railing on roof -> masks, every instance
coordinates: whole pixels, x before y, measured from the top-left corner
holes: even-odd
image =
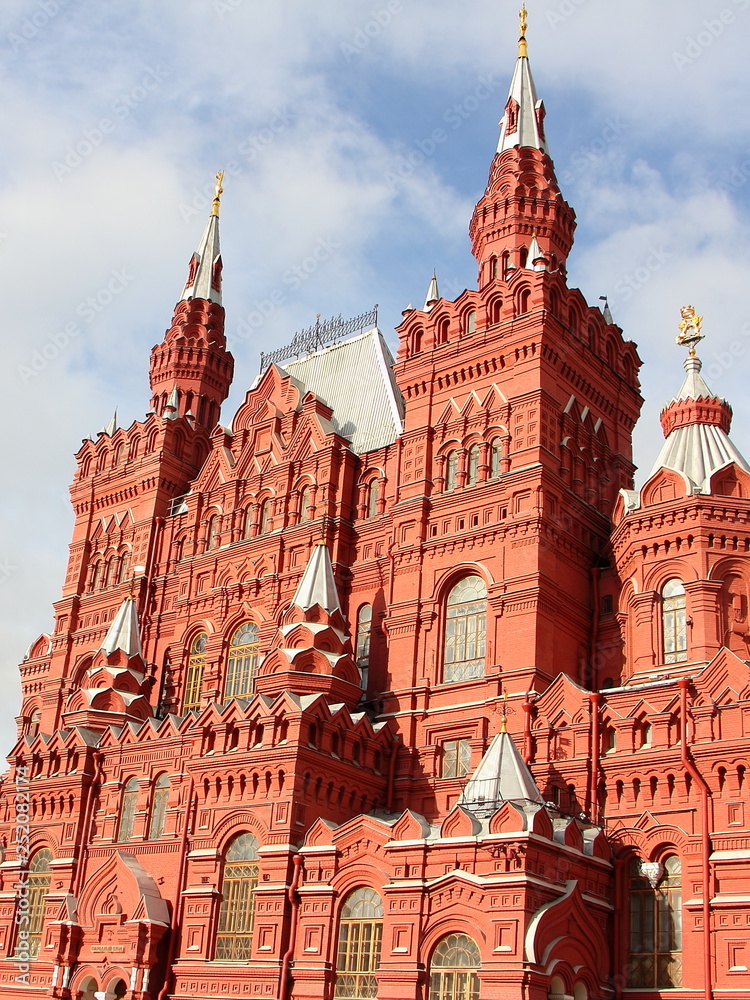
[[[171,499],[167,515],[169,517],[183,513],[187,511],[187,499],[189,495],[187,493]]]
[[[273,363],[311,353],[323,347],[353,334],[377,326],[377,318],[378,304],[373,309],[360,315],[344,320],[341,315],[322,321],[319,314],[314,325],[295,334],[291,344],[267,353],[261,353],[260,371],[262,372]]]

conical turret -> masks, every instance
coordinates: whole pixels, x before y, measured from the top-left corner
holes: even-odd
[[[224,311],[221,304],[221,258],[219,244],[219,210],[223,174],[219,173],[210,217],[198,248],[191,258],[186,282],[180,299],[175,309],[171,327],[167,332],[163,342],[152,349],[150,371],[152,395],[151,407],[159,415],[171,419],[194,413],[197,424],[210,432],[217,422],[221,404],[228,394],[233,372],[233,358],[227,350],[224,332]]]
[[[500,135],[486,190],[475,209],[470,226],[473,253],[479,263],[479,282],[480,288],[496,278],[505,278],[510,271],[520,268],[565,272],[566,261],[573,242],[576,215],[560,194],[552,161],[549,156],[544,127],[544,103],[538,99],[528,59],[526,37],[526,11],[522,8],[518,56],[503,117],[500,122]]]

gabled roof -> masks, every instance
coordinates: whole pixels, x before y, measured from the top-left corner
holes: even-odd
[[[368,331],[295,360],[284,362],[282,369],[333,409],[332,423],[337,433],[350,441],[352,450],[358,455],[393,443],[403,428],[404,404],[393,374],[394,360],[379,330],[375,327]]]

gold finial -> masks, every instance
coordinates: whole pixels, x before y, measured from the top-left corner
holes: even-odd
[[[519,48],[518,53],[519,57],[527,57],[528,54],[527,49],[526,36],[525,38],[527,27],[527,10],[524,2],[519,12]]]
[[[689,355],[692,359],[696,356],[695,347],[705,337],[702,333],[702,327],[703,317],[698,315],[692,305],[681,307],[680,311],[681,319],[679,326],[680,333],[676,336],[676,343],[681,346],[685,346],[689,347]]]
[[[219,170],[216,175],[216,184],[211,213],[212,216],[219,217],[220,203],[220,198],[223,191],[223,182],[224,172]]]
[[[503,714],[501,720],[501,725],[500,732],[504,734],[507,733],[507,696],[508,698],[507,691],[503,693]]]

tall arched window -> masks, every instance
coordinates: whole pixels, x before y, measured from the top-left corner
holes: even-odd
[[[627,987],[651,989],[680,987],[682,983],[682,912],[681,865],[679,857],[671,856],[662,863],[644,863],[636,857],[630,864],[629,893],[630,934],[627,979]]]
[[[225,700],[232,698],[248,697],[252,695],[254,677],[258,659],[259,641],[259,634],[258,627],[250,622],[246,622],[237,629],[232,638],[228,653],[227,673],[225,687]]]
[[[19,937],[16,942],[16,952],[25,954],[28,949],[28,956],[32,959],[37,957],[41,942],[44,920],[45,897],[50,888],[52,853],[45,848],[35,853],[29,862],[27,886],[25,900],[28,908],[24,911],[29,919],[26,928],[28,936],[22,939]]]
[[[312,490],[310,486],[306,486],[302,491],[300,498],[300,513],[299,518],[300,522],[304,522],[310,520],[312,516]]]
[[[462,578],[452,589],[447,597],[444,654],[443,682],[454,682],[483,676],[484,670],[487,590],[483,580],[475,576]]]
[[[685,589],[681,581],[677,579],[669,579],[662,589],[662,622],[664,663],[673,663],[686,661],[688,656],[687,646],[686,601]]]
[[[490,450],[490,478],[496,478],[500,475],[501,469],[502,447],[501,441],[499,438],[495,438],[491,443]]]
[[[244,519],[243,532],[243,538],[249,538],[252,536],[253,522],[253,513],[252,506],[246,510]]]
[[[266,498],[261,504],[259,514],[259,522],[258,533],[262,535],[268,532],[271,509],[271,498]]]
[[[218,515],[214,515],[209,519],[207,529],[207,538],[206,549],[209,550],[216,548],[218,545],[219,535],[218,531],[219,525],[219,519]]]
[[[445,491],[451,491],[455,489],[457,483],[458,461],[458,452],[454,450],[447,454],[446,461]]]
[[[160,838],[164,832],[167,806],[170,790],[170,781],[166,774],[162,774],[157,780],[155,785],[151,811],[148,839],[152,840]]]
[[[366,692],[368,679],[372,620],[372,605],[364,605],[359,609],[357,620],[356,643],[355,654],[357,666],[360,673],[362,690]]]
[[[120,814],[120,822],[118,830],[117,841],[121,843],[129,841],[133,837],[134,824],[139,788],[138,780],[134,777],[129,780],[126,785],[123,793]]]
[[[479,1000],[480,992],[480,983],[476,970],[481,967],[481,957],[476,943],[467,935],[455,933],[447,935],[438,944],[433,952],[430,968],[429,1000]]]
[[[369,484],[367,488],[367,512],[366,516],[369,518],[376,516],[379,493],[379,483],[377,479],[373,479]]]
[[[190,711],[199,709],[201,701],[202,682],[205,663],[205,654],[207,639],[206,633],[200,633],[194,639],[191,645],[187,666],[183,704],[183,710],[185,714]]]
[[[373,998],[377,996],[377,980],[375,974],[379,964],[381,951],[383,912],[382,900],[378,893],[371,888],[361,887],[347,897],[342,908],[339,924],[335,991],[334,998]]]
[[[221,889],[222,899],[216,941],[216,959],[225,961],[244,962],[250,958],[254,917],[254,892],[258,879],[258,842],[251,833],[242,833],[230,843],[226,852]]]
[[[474,334],[476,330],[476,310],[470,310],[466,316],[465,335],[469,336]]]
[[[470,446],[467,456],[467,484],[473,484],[478,482],[479,474],[480,445],[476,443]]]

